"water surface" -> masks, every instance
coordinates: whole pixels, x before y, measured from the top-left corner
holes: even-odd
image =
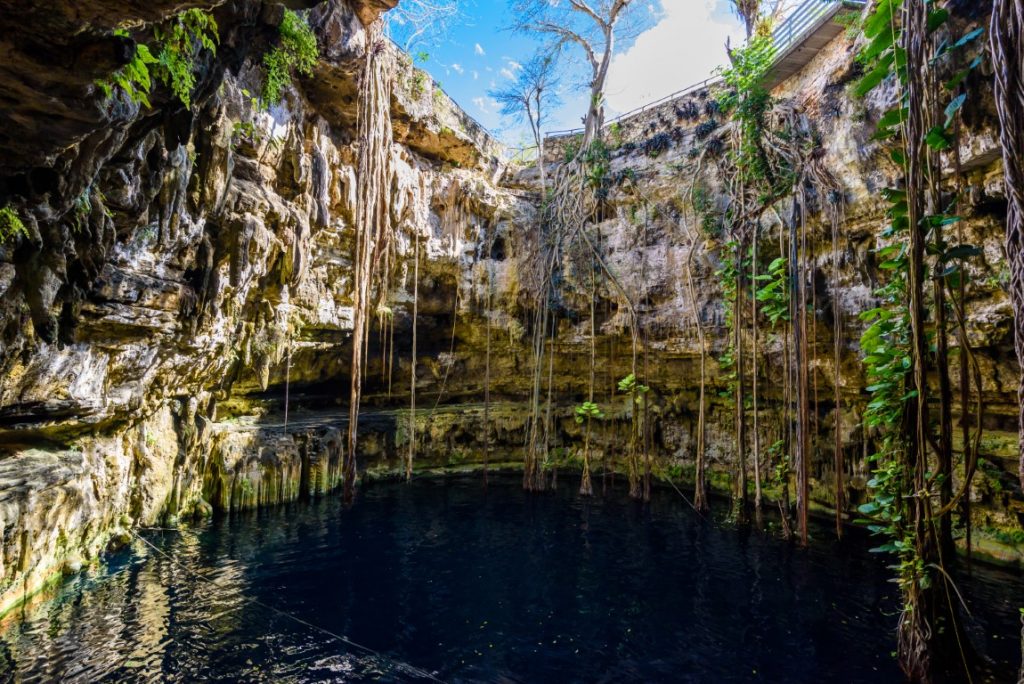
[[[636,504],[617,491],[582,502],[567,485],[555,494],[525,495],[515,477],[493,479],[485,492],[478,479],[421,480],[410,484],[377,484],[364,488],[355,507],[346,511],[336,498],[213,521],[200,528],[178,532],[148,532],[131,546],[66,584],[53,599],[26,611],[0,638],[0,681],[132,682],[151,681],[200,682],[424,681],[423,671],[445,681],[532,682],[901,682],[892,654],[897,602],[882,557],[867,553],[867,539],[834,543],[824,527],[810,550],[800,550],[768,534],[701,520],[673,491],[658,491],[651,505]],[[1016,601],[1024,596],[1019,575],[981,571],[963,588],[976,612],[975,632],[1008,676],[1017,663]]]

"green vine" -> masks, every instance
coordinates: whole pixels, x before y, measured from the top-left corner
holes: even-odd
[[[890,203],[889,216],[892,222],[882,236],[896,241],[876,251],[883,260],[880,267],[890,273],[888,282],[876,292],[880,305],[861,314],[859,318],[869,324],[860,340],[870,399],[863,417],[865,429],[878,433],[878,450],[868,457],[874,469],[868,484],[871,499],[857,509],[867,518],[863,522],[873,533],[887,540],[874,551],[894,553],[898,558],[897,581],[906,596],[909,584],[922,575],[924,568],[914,542],[913,529],[908,525],[905,496],[912,483],[905,459],[906,445],[902,428],[907,402],[916,397],[916,393],[908,389],[908,380],[912,369],[910,313],[906,306],[908,266],[907,248],[904,239],[908,226],[905,192],[888,190],[883,195]]]
[[[789,291],[790,279],[787,257],[778,257],[770,263],[766,273],[756,276],[756,281],[764,284],[756,288],[755,295],[757,300],[761,305],[760,312],[766,316],[774,329],[779,321],[786,321],[790,319],[789,310],[790,300]]]
[[[727,388],[718,394],[723,398],[733,398],[738,382],[735,357],[735,325],[734,314],[736,299],[738,295],[738,285],[740,273],[740,269],[744,267],[739,253],[740,249],[739,243],[735,241],[728,241],[723,245],[724,255],[722,264],[715,274],[718,279],[725,305],[725,322],[728,344],[717,361]]]
[[[868,325],[860,340],[870,399],[864,414],[864,430],[875,432],[877,449],[869,458],[874,470],[868,484],[871,499],[859,507],[863,524],[885,540],[875,551],[894,554],[898,561],[894,567],[908,613],[912,612],[917,591],[929,588],[937,579],[923,556],[911,502],[917,497],[930,496],[930,492],[916,492],[907,432],[908,403],[918,399],[913,382],[914,352],[909,287],[911,262],[908,246],[911,224],[908,195],[904,190],[890,189],[882,193],[889,206],[890,225],[881,233],[885,244],[876,250],[881,261],[878,267],[889,274],[886,282],[876,293],[880,305],[860,315]],[[908,121],[910,117],[907,87],[909,76],[901,22],[904,0],[880,0],[863,22],[862,30],[867,42],[857,57],[867,71],[852,91],[862,97],[895,77],[903,97],[878,121],[876,140],[894,142],[888,154],[894,163],[906,170]],[[947,279],[947,286],[963,276],[959,271],[962,260],[979,252],[972,245],[948,245],[943,229],[962,220],[946,211],[923,217],[917,226],[925,232],[928,266],[936,279]],[[968,96],[958,90],[968,74],[982,64],[980,55],[942,85],[949,98],[945,108],[945,121],[932,126],[922,137],[933,155],[953,147],[953,125]],[[974,29],[959,39],[940,42],[929,62],[932,66],[981,37],[982,29]],[[927,30],[932,35],[949,21],[949,11],[933,3],[928,7]],[[940,484],[943,479],[935,474],[926,486]],[[946,334],[944,330],[933,330],[930,335]]]
[[[741,178],[745,182],[772,181],[772,175],[766,152],[761,143],[765,126],[765,118],[773,103],[770,93],[762,84],[774,60],[775,53],[770,37],[757,37],[746,47],[732,51],[730,55],[732,66],[720,73],[729,90],[717,103],[724,112],[730,112],[740,127],[740,143],[732,153]]]

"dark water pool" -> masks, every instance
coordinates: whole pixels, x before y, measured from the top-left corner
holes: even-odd
[[[514,478],[493,480],[485,493],[476,478],[373,485],[363,490],[355,508],[345,511],[336,498],[222,520],[188,532],[149,532],[144,537],[176,560],[169,560],[140,541],[63,587],[55,598],[28,611],[0,637],[0,681],[134,682],[139,681],[222,682],[417,681],[423,670],[444,681],[535,682],[899,682],[901,677],[890,655],[897,603],[881,557],[866,553],[867,540],[833,543],[824,529],[811,550],[798,550],[765,533],[742,531],[699,519],[674,492],[659,492],[650,506],[637,505],[618,493],[581,502],[567,485],[558,493],[527,497]],[[985,570],[964,586],[976,616],[975,632],[1008,678],[1017,661],[1016,605],[1024,596],[1019,576]],[[319,630],[341,635],[380,654],[372,654]]]

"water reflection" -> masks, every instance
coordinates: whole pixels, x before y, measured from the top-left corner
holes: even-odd
[[[422,678],[400,664],[409,662],[451,681],[635,681],[900,682],[890,654],[897,603],[882,560],[865,552],[865,541],[821,542],[804,552],[759,532],[742,532],[699,519],[671,492],[660,492],[649,506],[636,505],[617,493],[581,502],[567,481],[559,493],[526,497],[513,479],[493,478],[486,492],[477,481],[422,482],[368,487],[354,509],[345,511],[335,499],[216,521],[198,530],[147,534],[158,552],[140,542],[65,586],[56,598],[28,611],[0,639],[0,681],[138,682],[155,681],[412,681]],[[1016,666],[1016,600],[1024,593],[1020,576],[981,570],[964,589],[976,611],[975,631],[1006,674]],[[386,654],[379,658],[280,614],[276,609]]]

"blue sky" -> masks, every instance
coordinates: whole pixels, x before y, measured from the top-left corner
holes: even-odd
[[[707,78],[725,59],[725,40],[728,35],[738,45],[742,35],[741,25],[729,11],[728,0],[637,0],[637,11],[644,13],[645,29],[635,40],[618,45],[609,77],[607,96],[609,115],[625,112]],[[527,60],[538,45],[529,38],[506,30],[512,19],[506,0],[461,0],[462,14],[442,39],[420,43],[412,51],[429,53],[429,58],[421,64],[467,112],[510,144],[525,143],[524,129],[502,119],[487,92],[502,87],[514,77],[519,64]],[[554,114],[547,128],[553,130],[577,127],[585,110],[586,95],[571,91],[575,78],[564,79],[562,98],[564,104]],[[580,76],[582,69],[571,75]]]

